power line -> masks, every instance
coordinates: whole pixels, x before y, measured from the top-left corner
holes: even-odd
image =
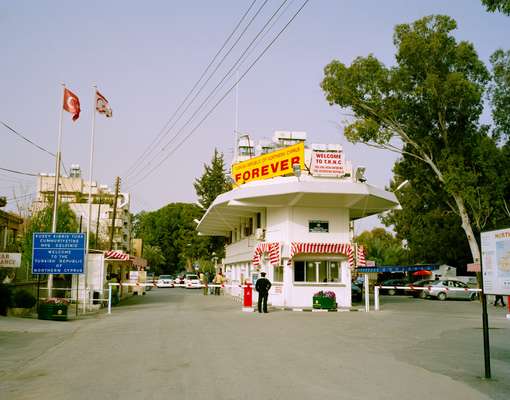
[[[281,4],[255,36],[246,48],[216,86],[210,92],[187,121],[164,145],[161,151],[165,151],[166,149],[193,120],[203,108],[212,96],[216,93],[218,89],[235,69],[246,54],[260,36],[286,3],[289,0],[284,0]],[[147,168],[160,154],[156,154],[150,159],[146,165]],[[142,167],[138,172],[133,175],[133,179],[143,171]],[[266,3],[267,1],[263,3],[262,8]],[[260,12],[261,8],[257,11]]]
[[[36,174],[25,172],[9,169],[0,167],[0,170],[6,171],[12,173],[24,175],[31,176],[39,176],[39,174]]]
[[[125,173],[124,176],[127,176],[140,165],[139,161],[143,159],[145,155],[152,152],[169,130],[171,130],[175,124],[167,130],[168,125],[177,114],[204,77],[232,37],[244,20],[256,2],[258,0],[253,0],[252,2],[234,28],[203,72],[191,89],[187,94],[184,99],[168,120],[163,128],[152,142]],[[225,55],[213,73],[213,75],[225,59]],[[234,44],[234,47],[243,35],[246,29],[245,29]],[[188,106],[192,104],[196,96],[195,96]],[[267,0],[259,10],[267,3]],[[250,25],[253,20],[246,26],[250,26]],[[228,55],[232,49],[232,47],[227,54]],[[200,93],[203,87],[202,87],[198,93]],[[206,82],[207,83],[212,75],[209,78]],[[179,117],[176,122],[181,118]]]
[[[51,155],[51,156],[55,157],[55,154],[51,152],[39,145],[35,143],[8,125],[4,122],[0,121],[1,124],[8,129],[11,133],[16,135],[20,137],[27,142],[31,144],[41,150]]]
[[[254,61],[250,65],[248,68],[228,91],[217,101],[213,107],[200,121],[177,145],[176,147],[171,150],[169,154],[165,157],[154,167],[150,170],[139,180],[129,186],[130,189],[142,182],[146,178],[151,174],[176,151],[182,146],[185,142],[202,124],[209,116],[222,102],[226,97],[237,85],[263,56],[283,33],[299,14],[308,3],[311,0],[305,0],[301,6],[294,14],[291,18],[275,37],[264,49]]]
[[[10,198],[5,199],[8,201],[10,201],[17,200],[33,196],[34,196],[38,193],[31,193],[29,194],[28,194],[17,196]]]
[[[56,157],[56,155],[43,147],[35,143],[17,131],[13,128],[2,121],[0,121],[0,123],[10,131],[11,131],[11,134],[14,134],[20,137],[37,148],[45,152],[53,157]],[[61,164],[61,165],[64,170],[66,174],[68,174],[67,170],[63,161],[62,159]]]

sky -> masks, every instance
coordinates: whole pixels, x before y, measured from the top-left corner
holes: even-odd
[[[0,120],[53,154],[57,147],[63,83],[80,98],[82,112],[79,119],[72,123],[70,113],[63,114],[62,154],[65,166],[80,164],[84,178],[88,179],[94,86],[107,98],[113,110],[113,118],[96,115],[93,179],[112,188],[116,176],[122,177],[121,190],[132,194],[132,212],[155,210],[171,202],[195,202],[196,198],[193,182],[204,173],[204,163],[210,163],[215,148],[222,152],[229,166],[234,146],[235,97],[233,88],[237,71],[242,79],[237,89],[238,130],[257,140],[271,137],[275,130],[307,131],[309,143],[342,143],[346,158],[355,166],[365,166],[368,182],[381,188],[389,184],[396,155],[347,142],[342,133],[345,111],[328,104],[320,87],[324,67],[335,58],[349,65],[355,57],[373,54],[388,66],[393,65],[395,50],[392,39],[395,24],[412,22],[426,15],[447,14],[458,22],[455,38],[473,43],[481,59],[488,64],[490,55],[498,48],[510,49],[510,17],[485,11],[480,0],[387,0],[311,0],[259,59],[255,60],[290,20],[305,0],[287,0],[274,19],[269,20],[284,0],[268,0],[239,41],[209,80],[203,79],[195,88],[204,87],[193,103],[183,102],[254,0],[122,1],[98,1],[76,2],[17,0],[0,4]],[[30,173],[55,172],[54,157],[22,140],[0,124],[0,167]],[[0,193],[9,199],[8,211],[28,206],[35,191],[35,177],[0,171]],[[240,27],[205,76],[206,79],[265,1],[256,0]],[[370,228],[378,220],[372,217],[358,224],[359,229]],[[268,29],[255,38],[266,23]],[[245,51],[241,64],[234,65]],[[206,99],[217,85],[219,89]]]

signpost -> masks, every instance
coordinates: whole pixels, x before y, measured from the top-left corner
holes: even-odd
[[[510,229],[504,229],[493,231],[481,233],[482,262],[483,268],[483,279],[484,293],[498,295],[510,295]]]
[[[85,233],[33,233],[33,240],[32,274],[83,274],[85,261]]]

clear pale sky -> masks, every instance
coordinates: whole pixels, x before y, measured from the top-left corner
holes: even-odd
[[[70,114],[64,114],[62,153],[65,165],[80,164],[87,179],[92,121],[93,83],[97,86],[113,108],[113,119],[96,116],[96,143],[94,179],[112,187],[117,174],[123,178],[122,189],[132,193],[132,211],[154,210],[170,202],[196,201],[193,181],[203,173],[203,164],[210,162],[215,147],[225,154],[226,161],[230,163],[234,140],[234,97],[232,93],[181,146],[176,147],[212,106],[213,102],[190,124],[181,128],[212,88],[217,84],[282,1],[270,0],[231,54],[187,112],[165,138],[164,144],[182,130],[169,145],[156,147],[156,159],[147,166],[147,160],[135,164],[142,172],[151,169],[165,156],[169,158],[147,178],[134,186],[143,175],[125,174],[163,128],[253,0],[123,1],[98,1],[76,2],[19,0],[0,3],[0,119],[48,150],[56,152],[63,82],[80,98],[82,111],[79,121],[72,123]],[[340,109],[328,105],[320,88],[324,66],[334,58],[348,64],[356,57],[372,53],[387,65],[394,63],[393,29],[396,24],[410,22],[429,14],[448,14],[458,22],[457,39],[473,42],[481,59],[487,63],[491,53],[499,48],[510,49],[510,17],[486,12],[478,0],[388,0],[311,0],[290,26],[246,76],[239,85],[239,130],[259,139],[272,136],[274,130],[299,130],[308,132],[309,143],[343,143],[346,156],[356,166],[365,165],[369,183],[382,187],[389,183],[394,155],[348,143],[343,136],[341,122],[344,118]],[[12,135],[0,124],[1,167],[34,173],[54,171],[54,158]],[[0,194],[10,198],[35,193],[35,178],[0,172]],[[241,74],[297,10],[304,0],[288,0],[285,12],[238,70]],[[219,99],[234,82],[230,78],[214,99]],[[258,0],[249,16],[263,3]],[[19,200],[21,204],[28,204],[28,196]],[[8,209],[15,210],[12,201]]]

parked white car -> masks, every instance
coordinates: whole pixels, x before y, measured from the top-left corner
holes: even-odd
[[[171,275],[160,275],[156,283],[156,286],[159,288],[168,287],[173,288],[174,286],[174,282]]]
[[[198,276],[195,274],[186,274],[184,281],[184,286],[186,289],[197,288],[201,288],[201,283]]]
[[[424,292],[426,296],[433,297],[437,298],[439,300],[454,299],[475,300],[478,296],[477,292],[469,291],[469,286],[464,283],[460,281],[452,280],[439,280],[431,283],[425,286]]]

